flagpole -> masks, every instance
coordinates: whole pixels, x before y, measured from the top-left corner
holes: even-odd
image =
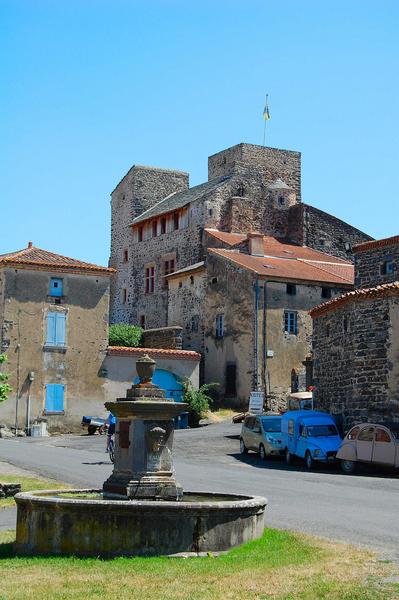
[[[267,121],[265,117],[264,120],[264,124],[263,141],[263,146],[265,146],[266,132],[266,125]],[[268,94],[266,94],[265,104],[265,108],[267,107],[268,103]]]

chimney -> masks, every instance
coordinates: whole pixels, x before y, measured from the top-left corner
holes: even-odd
[[[264,256],[264,238],[263,234],[255,232],[249,232],[247,235],[248,240],[248,244],[249,254],[255,256]]]
[[[30,242],[29,240],[28,244],[28,248],[32,248],[32,244],[33,245],[31,240]]]

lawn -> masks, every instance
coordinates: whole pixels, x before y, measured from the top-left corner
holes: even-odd
[[[56,481],[43,478],[23,476],[11,474],[0,474],[0,482],[7,483],[20,483],[21,485],[22,491],[40,490],[47,489],[64,489],[70,487]],[[5,508],[9,508],[15,506],[15,502],[13,496],[8,498],[0,498],[0,509]],[[2,600],[2,597],[0,593],[0,600]]]
[[[14,532],[0,533],[0,600],[74,600],[108,598],[150,600],[387,600],[399,599],[399,585],[384,583],[384,579],[394,574],[394,565],[379,560],[372,553],[342,544],[332,543],[298,534],[268,529],[262,538],[218,557],[192,558],[122,558],[109,560],[56,557],[18,558],[13,555]]]

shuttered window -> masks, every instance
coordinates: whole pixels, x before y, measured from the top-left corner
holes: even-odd
[[[50,283],[50,296],[55,297],[62,297],[63,292],[62,288],[62,284],[63,282],[61,278],[51,278]]]
[[[46,345],[50,346],[63,347],[66,345],[66,313],[62,312],[50,311],[47,314],[47,324]]]
[[[62,384],[45,384],[45,412],[64,412],[64,390],[65,386]]]

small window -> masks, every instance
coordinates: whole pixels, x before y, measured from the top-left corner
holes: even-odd
[[[154,266],[150,266],[145,268],[145,293],[149,294],[150,293],[154,293],[155,285],[155,268]]]
[[[307,431],[305,426],[304,425],[300,425],[299,430],[299,435],[302,437],[307,437]]]
[[[60,347],[64,347],[66,343],[66,313],[64,312],[49,311],[47,314],[47,321],[46,344],[47,346]]]
[[[174,272],[175,270],[175,260],[173,259],[164,260],[163,268],[164,274],[164,275],[168,275]]]
[[[291,418],[288,422],[288,434],[290,435],[294,435],[294,420],[292,419]]]
[[[194,332],[198,332],[199,328],[199,315],[193,315],[191,318],[191,331]]]
[[[325,328],[326,333],[326,337],[330,337],[330,324],[328,324],[330,323],[326,324],[326,330]]]
[[[332,288],[322,287],[321,292],[321,297],[324,299],[330,299],[332,294],[331,289]]]
[[[179,213],[177,212],[176,211],[173,215],[173,224],[174,230],[178,230],[179,228]]]
[[[128,289],[124,288],[122,290],[122,302],[124,305],[127,301],[127,290]]]
[[[192,274],[190,277],[190,284],[193,285],[194,283],[194,277]]]
[[[376,431],[375,436],[375,440],[376,442],[389,443],[392,441],[390,436],[388,432],[384,429],[380,428],[377,428]]]
[[[208,210],[208,215],[211,216],[213,215],[213,210],[214,209],[210,208]]]
[[[166,232],[166,218],[162,217],[160,222],[161,226],[161,234],[167,233]]]
[[[390,259],[388,259],[384,261],[381,266],[381,273],[382,275],[386,275],[393,274],[395,269],[394,266],[394,262]]]
[[[143,313],[140,317],[140,327],[143,329],[145,329],[146,321],[145,315]]]
[[[182,281],[179,281],[178,287],[181,288],[182,288]]]
[[[215,327],[216,331],[215,332],[216,338],[220,338],[219,339],[224,337],[224,317],[223,313],[216,316],[215,325],[217,326]]]
[[[212,284],[216,284],[218,281],[217,277],[213,277],[211,281]]]
[[[285,204],[285,198],[283,196],[279,196],[278,201],[279,206],[284,206]]]
[[[50,413],[60,413],[64,412],[64,385],[60,384],[45,384],[45,412]]]
[[[347,316],[344,316],[343,321],[343,328],[344,332],[348,332],[349,326],[349,321]]]
[[[297,289],[295,284],[287,284],[286,287],[286,293],[289,295],[296,295]]]
[[[325,239],[319,239],[319,245],[322,247],[326,246],[325,245]]]
[[[61,297],[63,292],[63,280],[60,278],[51,278],[50,283],[50,296],[55,297]]]
[[[361,430],[361,431],[358,436],[358,441],[373,441],[374,429],[374,427],[366,427]]]
[[[353,440],[357,439],[358,433],[359,435],[360,428],[359,426],[355,426],[348,434],[348,436],[347,436],[349,440]]]
[[[143,241],[143,228],[141,225],[138,229],[138,241],[141,242]]]
[[[125,263],[128,262],[128,250],[126,249],[124,250],[123,259]]]
[[[285,311],[284,314],[284,330],[285,332],[290,334],[295,335],[297,334],[297,313],[293,311]]]
[[[157,221],[153,221],[152,224],[152,237],[157,237]]]
[[[255,417],[247,417],[245,420],[244,424],[246,428],[251,429],[253,429],[255,422]]]

